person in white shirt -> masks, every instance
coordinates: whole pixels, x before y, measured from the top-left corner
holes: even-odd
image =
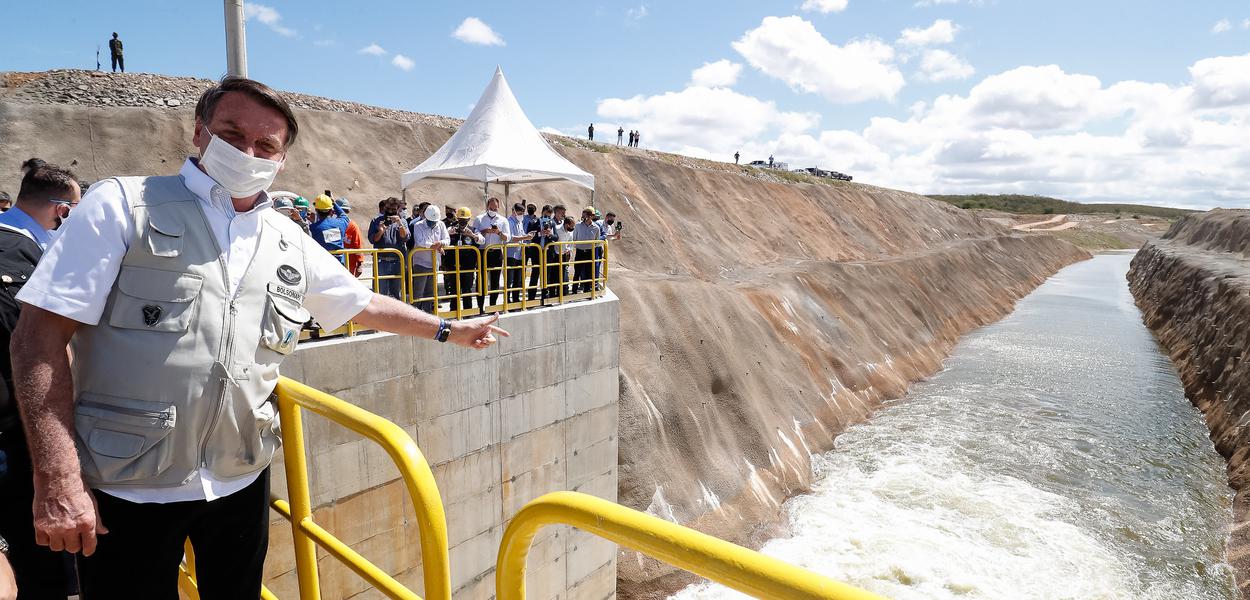
[[[439,207],[433,203],[424,208],[421,221],[414,219],[411,223],[411,236],[415,250],[412,255],[412,296],[419,310],[431,313],[435,313],[434,293],[439,265],[444,248],[450,244],[450,237],[446,226],[443,222]]]
[[[480,301],[484,310],[487,306],[486,301],[488,290],[490,304],[495,304],[498,296],[498,292],[505,262],[503,248],[491,246],[502,246],[511,240],[511,229],[506,217],[499,213],[501,201],[496,197],[491,197],[486,202],[486,211],[473,220],[473,229],[484,237],[483,251],[486,268],[485,280],[480,284],[482,295]]]
[[[282,303],[286,312],[313,317],[331,330],[351,318],[364,327],[484,349],[495,343],[496,317],[449,323],[396,300],[373,293],[287,219],[272,210],[267,192],[297,136],[298,124],[287,102],[270,87],[247,78],[227,77],[202,95],[196,107],[192,141],[199,153],[184,162],[178,176],[108,179],[92,187],[17,297],[25,304],[13,338],[15,385],[34,465],[36,542],[76,554],[83,598],[176,598],[177,570],[187,537],[196,551],[201,599],[258,598],[268,534],[269,459],[276,445],[272,428],[261,430],[243,416],[274,415],[268,399],[282,358],[294,350],[300,323],[271,316],[266,303]],[[141,358],[125,356],[109,362],[104,356],[124,340]],[[140,419],[136,406],[155,407],[164,401],[169,408]],[[154,363],[150,378],[163,386],[154,390],[138,373]],[[130,423],[131,429],[111,432],[100,422]],[[206,418],[211,406],[232,418]],[[167,437],[156,442],[146,437],[164,428]],[[65,347],[74,341],[73,374]],[[150,443],[162,444],[160,453],[142,452]],[[226,315],[224,328],[206,315]],[[93,435],[87,440],[76,430],[86,425]],[[216,252],[216,260],[198,261],[206,253]],[[133,375],[109,378],[114,369]],[[92,385],[89,404],[81,389]],[[233,362],[249,355],[256,364]],[[223,342],[208,342],[196,332]]]

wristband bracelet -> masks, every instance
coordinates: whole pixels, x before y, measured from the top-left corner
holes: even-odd
[[[440,324],[438,330],[434,339],[439,342],[447,342],[450,334],[450,324],[448,320],[444,319],[440,319]]]

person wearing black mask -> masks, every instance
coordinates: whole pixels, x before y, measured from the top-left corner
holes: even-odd
[[[388,197],[381,205],[383,214],[373,219],[370,225],[368,235],[374,247],[378,249],[394,249],[405,255],[411,233],[408,225],[400,214],[401,201],[394,197]],[[380,276],[391,276],[402,275],[403,260],[390,251],[375,255],[375,268]],[[379,280],[379,293],[403,300],[404,292],[404,285],[401,277],[384,279]]]
[[[455,223],[449,230],[450,247],[453,251],[444,261],[445,268],[459,272],[455,277],[449,277],[455,284],[448,294],[452,297],[451,310],[457,312],[473,308],[474,298],[479,298],[478,307],[482,306],[481,297],[474,293],[474,288],[479,260],[479,249],[486,239],[473,228],[471,223],[472,213],[467,206],[455,210]]]

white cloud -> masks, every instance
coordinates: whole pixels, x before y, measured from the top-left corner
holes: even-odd
[[[635,8],[630,8],[626,9],[626,17],[627,21],[637,22],[649,15],[649,11],[646,5],[642,4]]]
[[[1214,24],[1211,29],[1211,33],[1218,34],[1226,32],[1232,29],[1232,23],[1227,19],[1221,19]]]
[[[927,81],[938,82],[967,79],[975,73],[974,68],[961,58],[945,50],[939,49],[929,49],[923,53],[920,65],[919,78]]]
[[[1250,104],[1250,54],[1240,56],[1207,58],[1196,62],[1189,70],[1193,83],[1195,104],[1202,107],[1224,107]]]
[[[411,59],[401,54],[396,53],[391,61],[392,65],[404,71],[409,71],[413,69],[416,63]]]
[[[691,85],[706,87],[732,87],[736,82],[742,70],[741,64],[731,62],[727,58],[715,62],[707,63],[691,72]]]
[[[377,44],[372,42],[371,44],[358,50],[358,53],[376,56],[383,56],[387,54],[387,51]]]
[[[505,42],[491,27],[476,17],[468,17],[459,25],[452,35],[455,39],[471,44],[491,46],[504,46]]]
[[[962,0],[919,0],[913,5],[916,7],[926,7],[958,4]],[[984,0],[967,0],[967,4],[970,6],[980,6],[984,4]]]
[[[244,6],[244,14],[246,19],[253,19],[265,25],[273,31],[285,37],[295,37],[296,31],[281,24],[282,17],[277,10],[267,5],[252,3],[246,3]]]
[[[897,42],[899,45],[917,47],[952,43],[960,28],[951,21],[946,19],[939,19],[927,28],[908,28],[903,30]]]
[[[747,32],[731,45],[754,67],[766,74],[785,82],[797,91],[817,94],[834,103],[853,103],[876,99],[892,100],[905,83],[903,77],[894,63],[894,49],[889,45],[873,39],[855,40],[841,46],[831,43],[820,34],[810,22],[796,16],[782,17],[771,16],[764,18],[759,27]]]
[[[801,10],[806,11],[816,11],[825,14],[833,12],[840,12],[846,9],[848,5],[848,0],[805,0],[801,6]]]
[[[1244,30],[1249,29],[1250,29],[1250,18],[1247,18],[1242,20],[1240,24],[1240,28]]]
[[[1112,201],[1197,207],[1250,207],[1250,152],[1243,141],[1250,136],[1250,54],[1197,60],[1189,69],[1189,81],[1174,84],[1137,81],[1104,82],[1090,75],[1067,72],[1055,65],[1023,66],[987,76],[963,94],[947,94],[912,104],[901,117],[873,117],[862,130],[820,129],[817,115],[785,111],[767,100],[748,96],[730,89],[696,86],[657,95],[607,99],[597,105],[600,119],[642,131],[648,146],[727,161],[740,149],[744,161],[773,156],[796,167],[815,166],[851,173],[857,181],[927,193],[1018,193],[1051,195],[1081,201]]]

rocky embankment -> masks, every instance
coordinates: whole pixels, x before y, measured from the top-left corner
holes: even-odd
[[[558,138],[556,150],[596,177],[596,207],[619,214],[624,223],[623,238],[611,245],[610,288],[621,297],[619,497],[624,504],[752,546],[776,533],[784,499],[807,490],[812,480],[811,455],[831,449],[836,435],[938,368],[961,334],[1007,315],[1016,301],[1064,265],[1089,257],[1084,251],[1046,234],[1017,232],[954,207],[910,193],[849,182],[806,182],[735,165]],[[190,152],[194,97],[208,82],[145,75],[95,76],[81,71],[8,75],[0,97],[0,189],[15,189],[18,164],[31,155],[74,167],[85,180],[135,174],[173,174]],[[302,132],[275,187],[312,195],[327,187],[350,198],[356,219],[367,222],[380,198],[398,194],[399,174],[424,160],[450,137],[455,122],[293,94]],[[620,597],[659,597],[691,581],[689,576],[625,552],[619,561]],[[436,181],[407,190],[410,203],[427,198],[443,205],[481,207],[479,187]],[[512,200],[581,207],[589,194],[568,185],[514,187]]]
[[[1233,566],[1241,597],[1250,597],[1250,430],[1250,362],[1246,354],[1250,347],[1250,210],[1216,210],[1182,218],[1158,241],[1146,244],[1133,260],[1129,276],[1130,287],[1147,323],[1167,350],[1178,369],[1188,396],[1204,415],[1216,448],[1226,459],[1229,483],[1236,493],[1233,505],[1234,524],[1228,544],[1228,559]]]

